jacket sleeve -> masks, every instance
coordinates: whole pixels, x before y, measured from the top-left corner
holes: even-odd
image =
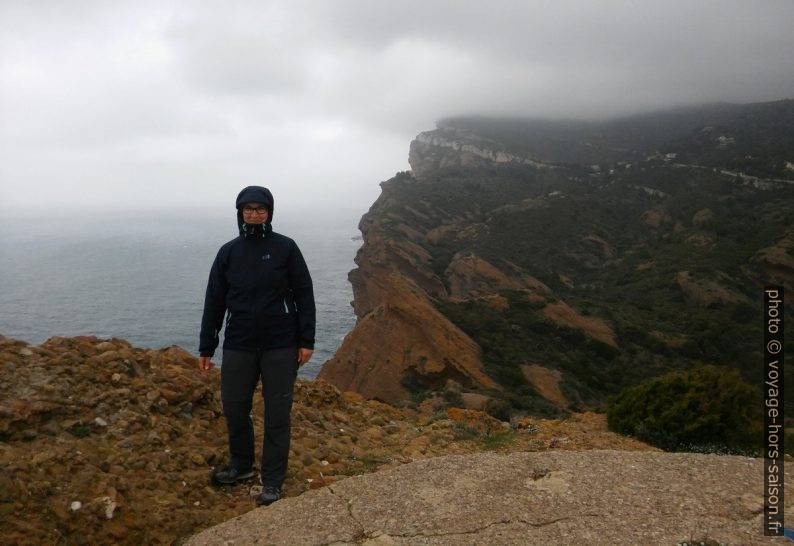
[[[315,336],[316,314],[312,280],[306,263],[297,245],[294,241],[290,253],[288,266],[290,286],[296,304],[298,319],[299,347],[314,349]]]
[[[201,323],[199,352],[200,356],[213,356],[219,342],[219,336],[226,310],[226,294],[229,287],[221,267],[221,253],[219,252],[214,261],[210,272],[206,292],[203,314]]]

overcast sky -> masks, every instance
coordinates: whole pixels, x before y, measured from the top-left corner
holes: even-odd
[[[278,205],[291,212],[339,209],[361,215],[379,194],[378,183],[406,169],[409,140],[441,118],[464,113],[553,117],[603,117],[639,110],[708,101],[752,102],[794,97],[794,4],[791,0],[735,1],[468,1],[464,0],[336,1],[180,1],[0,0],[0,207],[5,215],[26,211],[38,203],[57,203],[61,210],[172,207],[229,209],[239,188],[254,183],[272,188]]]

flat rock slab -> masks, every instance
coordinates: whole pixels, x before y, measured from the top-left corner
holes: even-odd
[[[678,453],[608,451],[549,451],[500,454],[487,452],[468,455],[452,455],[421,460],[379,472],[353,477],[252,511],[193,536],[185,543],[192,546],[246,544],[325,545],[409,545],[656,544],[673,545],[680,541],[709,538],[724,544],[791,544],[787,538],[763,536],[763,460],[744,457]],[[794,500],[791,474],[786,472],[786,497]],[[786,511],[788,526],[794,526],[794,510]]]

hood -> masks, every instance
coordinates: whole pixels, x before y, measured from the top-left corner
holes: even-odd
[[[271,225],[273,216],[274,204],[273,196],[267,188],[260,186],[249,186],[241,190],[236,199],[237,217],[238,228],[242,236],[246,237],[257,236],[266,237],[268,233],[272,230]],[[267,222],[263,225],[248,224],[243,221],[241,208],[244,203],[261,203],[265,205],[269,212]]]

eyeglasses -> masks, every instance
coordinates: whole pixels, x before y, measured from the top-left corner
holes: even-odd
[[[268,209],[264,207],[259,207],[255,208],[249,207],[243,207],[242,211],[244,215],[245,214],[251,215],[252,214],[263,215],[268,212]]]

